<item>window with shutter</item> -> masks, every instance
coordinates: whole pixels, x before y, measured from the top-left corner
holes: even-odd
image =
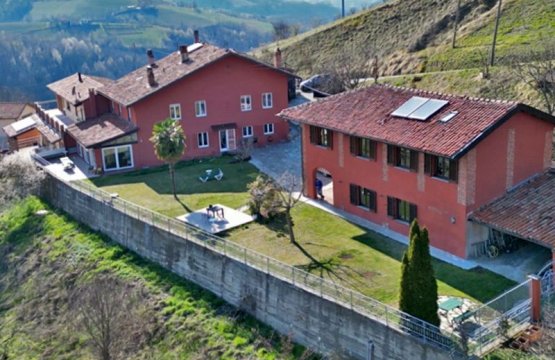
[[[396,153],[397,147],[392,145],[387,145],[387,160],[388,164],[395,166],[397,161],[396,160]]]
[[[458,161],[449,159],[450,158],[426,154],[425,157],[425,171],[428,175],[439,178],[455,182],[459,181],[458,180]]]
[[[387,197],[388,207],[388,216],[392,217],[398,220],[409,223],[417,217],[417,206],[404,200],[402,200],[392,197]]]
[[[333,131],[327,129],[314,126],[310,126],[310,141],[312,144],[330,148],[333,148]]]
[[[376,212],[377,210],[377,195],[375,191],[367,189],[357,185],[350,184],[350,198],[351,204]]]

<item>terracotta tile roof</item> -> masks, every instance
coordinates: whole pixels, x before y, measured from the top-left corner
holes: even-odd
[[[7,102],[0,102],[0,119],[18,119],[19,117],[22,113],[26,105],[28,105],[27,103]]]
[[[421,90],[402,88],[385,85],[374,85],[370,87],[346,92],[328,97],[318,101],[307,103],[281,111],[278,115],[286,119],[327,128],[344,133],[351,134],[447,157],[460,157],[465,152],[516,111],[529,111],[555,124],[555,118],[525,105],[512,102],[488,100],[434,93]],[[413,96],[447,100],[448,104],[426,121],[413,120],[394,116],[390,114]],[[457,115],[447,122],[439,121],[452,111],[458,111]]]
[[[57,81],[46,86],[53,92],[65,99],[72,102],[74,105],[87,100],[90,96],[89,89],[97,90],[114,82],[113,80],[105,78],[81,74],[81,82],[79,79],[79,73],[77,73]]]
[[[60,134],[55,130],[43,122],[42,119],[38,118],[37,121],[37,129],[46,139],[49,143],[53,144],[57,142],[62,140],[62,138]]]
[[[555,168],[519,186],[498,199],[472,213],[469,217],[472,221],[488,225],[495,229],[532,241],[551,248],[555,248]]]
[[[71,125],[67,128],[67,132],[76,140],[86,147],[90,147],[136,132],[138,129],[133,123],[123,119],[114,114],[105,114],[97,118],[88,120]]]
[[[237,56],[250,61],[256,64],[285,74],[288,76],[296,76],[287,71],[270,66],[244,54],[238,53],[231,49],[224,49],[211,45],[198,43],[189,46],[189,61],[182,63],[179,51],[176,51],[165,57],[156,61],[156,65],[153,69],[156,85],[150,87],[147,77],[147,65],[141,67],[117,80],[116,82],[99,90],[99,92],[112,99],[126,106],[130,105],[154,93],[208,65],[228,56]]]

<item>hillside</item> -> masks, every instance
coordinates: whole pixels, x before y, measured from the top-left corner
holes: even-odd
[[[118,77],[143,64],[145,49],[153,48],[158,57],[165,56],[180,44],[192,42],[193,30],[200,30],[202,41],[243,51],[247,51],[273,39],[275,21],[298,25],[299,31],[330,21],[339,14],[339,10],[329,3],[285,0],[244,0],[240,1],[224,0],[93,0],[0,0],[0,51],[3,55],[0,61],[4,76],[0,80],[0,101],[21,100],[47,100],[53,96],[46,88],[47,84],[78,71],[105,77]]]
[[[300,357],[304,350],[275,334],[272,330],[195,285],[185,281],[123,249],[101,236],[77,224],[66,216],[55,212],[37,198],[30,198],[0,215],[0,359],[92,359],[89,340],[75,319],[73,293],[101,275],[111,274],[141,294],[145,332],[135,345],[126,347],[118,358],[134,359],[291,359]],[[45,217],[34,214],[40,209],[46,209],[50,212]]]
[[[310,31],[295,37],[257,49],[254,53],[264,59],[269,59],[271,50],[278,46],[282,49],[286,64],[304,75],[316,72],[319,64],[338,56],[342,52],[365,51],[379,56],[380,72],[387,75],[415,72],[476,67],[481,63],[491,44],[497,0],[462,0],[461,18],[456,49],[450,49],[455,16],[456,0],[399,0],[386,3],[371,9]],[[514,53],[536,48],[547,40],[555,38],[555,2],[548,0],[504,0],[499,32],[497,54],[501,60]]]

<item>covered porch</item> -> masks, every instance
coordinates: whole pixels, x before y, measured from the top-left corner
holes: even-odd
[[[469,233],[472,234],[470,254],[479,265],[517,281],[524,281],[528,275],[537,273],[545,263],[554,258],[555,242],[555,169],[551,169],[520,185],[495,201],[478,209],[469,216]]]

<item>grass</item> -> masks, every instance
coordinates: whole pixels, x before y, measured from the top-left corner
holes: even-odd
[[[397,305],[400,274],[400,262],[405,246],[340,218],[308,205],[301,205],[294,209],[295,230],[299,241],[308,251],[319,259],[333,264],[339,278],[332,276],[334,280],[374,298],[393,305]],[[190,162],[179,165],[177,173],[179,199],[193,210],[205,207],[209,204],[219,203],[236,208],[248,203],[247,184],[256,178],[258,171],[249,163],[231,164],[226,156],[201,162]],[[166,166],[148,170],[108,176],[92,180],[95,185],[109,192],[117,192],[121,197],[168,216],[177,216],[185,212],[182,206],[173,199]],[[485,302],[512,285],[512,281],[482,269],[467,271],[436,260],[434,264],[439,286],[440,294],[467,297],[479,302]],[[309,261],[300,251],[289,243],[283,222],[278,220],[268,223],[252,223],[228,232],[225,236],[230,240],[294,266],[307,267]],[[209,168],[221,168],[225,175],[221,182],[213,181],[202,184],[197,177]]]
[[[194,210],[205,208],[210,204],[221,203],[233,208],[239,208],[248,202],[247,184],[253,181],[258,174],[258,170],[248,163],[230,164],[231,157],[221,157],[201,161],[197,161],[178,164],[176,168],[177,191],[179,195],[179,199],[190,208]],[[91,180],[95,185],[111,193],[116,192],[122,197],[137,204],[171,217],[182,215],[185,211],[182,205],[174,200],[171,190],[171,184],[167,168],[167,166],[131,172],[119,175],[112,175]],[[218,169],[219,167],[224,173],[224,177],[220,182],[212,181],[203,184],[198,178],[208,169]]]
[[[68,292],[79,283],[100,273],[112,273],[146,293],[147,306],[157,312],[155,317],[156,331],[144,347],[130,350],[126,358],[143,359],[230,359],[245,358],[273,360],[297,358],[304,350],[296,345],[292,348],[269,328],[235,309],[210,293],[141,258],[113,243],[108,239],[73,221],[66,215],[58,213],[37,198],[29,198],[0,215],[0,327],[0,353],[6,351],[6,359],[62,359],[91,358],[84,336],[73,329],[68,311]],[[50,213],[45,216],[34,215],[38,209],[47,209]]]

